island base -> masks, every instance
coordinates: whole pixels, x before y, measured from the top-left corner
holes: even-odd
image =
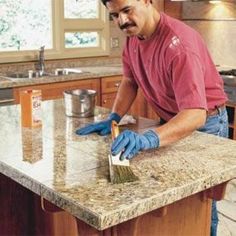
[[[39,196],[18,184],[16,182],[1,174],[0,177],[1,192],[0,196],[1,204],[1,211],[3,216],[0,221],[0,235],[52,235],[95,236],[153,236],[157,235],[166,236],[191,236],[210,236],[211,211],[212,199],[219,200],[223,198],[227,182],[223,183],[212,188],[182,199],[166,206],[103,230],[100,231],[78,219]]]

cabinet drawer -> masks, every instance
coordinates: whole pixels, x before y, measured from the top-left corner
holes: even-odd
[[[115,101],[116,93],[111,93],[107,94],[102,94],[101,98],[102,97],[101,101],[102,99],[102,104],[101,104],[102,106],[107,108],[112,109],[114,101]]]
[[[117,91],[122,79],[122,76],[113,76],[111,77],[106,77],[101,79],[102,90],[102,94],[106,93],[110,93],[117,92]]]

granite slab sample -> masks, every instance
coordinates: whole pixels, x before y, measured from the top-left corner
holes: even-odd
[[[83,136],[76,136],[75,130],[90,122],[98,120],[107,115],[108,110],[97,107],[95,113],[95,117],[87,118],[76,118],[66,117],[63,100],[43,101],[43,120],[41,128],[22,128],[20,124],[20,105],[0,107],[0,172],[70,213],[97,229],[102,230],[174,202],[229,180],[236,177],[236,145],[235,141],[197,132],[173,145],[159,149],[142,152],[130,162],[133,172],[140,178],[137,182],[113,185],[109,181],[108,155],[112,137],[94,134]],[[139,118],[136,123],[122,128],[129,128],[140,132],[156,126],[158,122]]]

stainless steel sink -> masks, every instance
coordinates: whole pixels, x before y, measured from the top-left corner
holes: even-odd
[[[52,73],[46,72],[40,73],[40,71],[35,71],[31,70],[24,72],[11,72],[3,74],[1,76],[6,78],[15,80],[16,79],[25,79],[40,78],[46,76],[52,77],[69,75],[72,74],[86,74],[90,72],[80,70],[79,68],[58,68],[51,72]]]
[[[41,74],[37,72],[28,73],[24,72],[18,72],[14,73],[7,73],[3,76],[5,77],[15,79],[20,79],[35,78],[46,76],[53,76],[53,74],[51,73],[43,73]]]
[[[88,73],[90,72],[83,71],[79,68],[58,68],[56,69],[55,70],[55,75],[64,75],[75,74]]]

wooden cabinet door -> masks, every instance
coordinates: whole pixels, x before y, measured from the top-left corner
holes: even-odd
[[[118,89],[122,79],[122,76],[109,76],[111,77],[107,77],[101,78],[101,106],[111,109],[112,109]]]
[[[164,3],[164,12],[168,15],[175,18],[180,19],[181,19],[182,15],[182,3],[181,1],[177,1],[165,0]]]
[[[41,90],[42,94],[42,100],[49,100],[61,98],[63,97],[63,91],[67,90],[76,89],[92,89],[97,91],[97,95],[96,104],[100,106],[100,80],[99,78],[97,79],[90,79],[73,81],[63,82],[54,83],[37,85],[28,86],[16,88],[14,88],[14,93],[15,103],[19,103],[19,92],[23,90],[32,89],[37,89]]]
[[[101,97],[102,97],[101,102],[101,106],[111,109],[112,109],[114,101],[115,101],[116,93],[109,93],[107,94],[102,94]]]
[[[117,92],[122,79],[122,76],[109,76],[111,77],[107,77],[101,78],[101,91],[102,89],[101,93],[104,94],[111,93],[115,93]]]
[[[146,101],[144,97],[143,96],[141,91],[139,91],[135,100],[130,109],[128,113],[132,115],[137,116],[147,117]],[[115,101],[116,93],[110,93],[106,94],[102,94],[102,106],[107,108],[112,109],[114,101]]]
[[[101,104],[104,108],[105,107],[112,109],[118,89],[119,86],[122,78],[122,76],[112,76],[110,77],[105,77],[101,79],[101,91],[102,95]],[[138,91],[137,97],[136,98],[128,113],[133,115],[135,116],[139,116],[146,117],[147,115],[147,109],[146,105],[147,105],[146,101],[141,91]]]
[[[147,118],[153,119],[156,120],[160,120],[160,118],[154,110],[150,105],[146,106],[148,107],[147,114]]]
[[[130,114],[136,116],[147,117],[147,103],[145,99],[141,90],[139,90],[136,98],[129,111]]]

